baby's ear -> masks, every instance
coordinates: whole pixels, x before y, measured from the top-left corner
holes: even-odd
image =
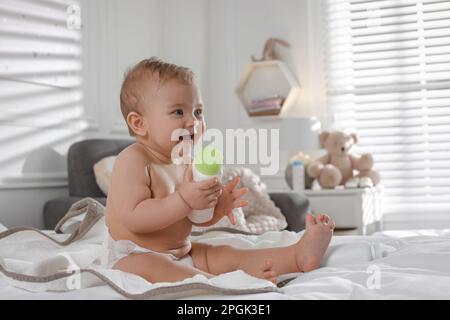
[[[147,129],[143,118],[139,113],[132,111],[127,116],[127,123],[129,127],[134,133],[135,135],[140,136],[145,136],[147,133]]]

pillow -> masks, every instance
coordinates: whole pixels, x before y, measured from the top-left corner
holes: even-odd
[[[115,160],[116,160],[117,156],[111,156],[104,158],[95,164],[93,169],[94,171],[95,178],[98,186],[103,192],[106,196],[108,194],[109,184],[110,184],[111,176]]]
[[[284,215],[271,199],[267,191],[267,186],[261,181],[260,177],[249,168],[227,166],[229,167],[224,167],[223,176],[223,181],[228,181],[236,176],[240,176],[241,180],[237,187],[245,187],[249,189],[249,192],[242,197],[249,202],[249,205],[243,208],[243,212],[245,216],[247,231],[252,233],[261,234],[268,231],[284,230],[287,226],[287,222]]]

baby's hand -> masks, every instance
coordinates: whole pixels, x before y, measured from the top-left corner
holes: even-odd
[[[213,207],[215,207],[222,192],[222,187],[220,181],[216,178],[210,178],[212,179],[197,182],[193,181],[192,170],[192,165],[187,166],[184,174],[183,181],[177,185],[176,189],[187,204],[191,209],[196,210],[201,210]]]
[[[239,175],[231,181],[226,184],[223,189],[223,192],[215,208],[214,215],[215,215],[214,220],[220,220],[223,216],[227,215],[231,223],[234,225],[237,223],[235,217],[233,213],[233,209],[243,207],[248,205],[248,201],[239,199],[248,192],[248,188],[242,188],[238,189],[236,187],[240,180]]]

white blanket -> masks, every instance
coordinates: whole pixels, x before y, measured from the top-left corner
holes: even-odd
[[[66,216],[61,221],[56,228],[62,234],[52,233],[48,234],[31,228],[22,228],[7,230],[0,233],[0,272],[11,285],[34,292],[49,291],[60,291],[77,290],[106,284],[126,298],[142,299],[151,298],[178,298],[202,293],[245,294],[263,292],[276,292],[280,290],[269,281],[255,278],[241,271],[232,272],[209,279],[201,275],[175,283],[150,283],[138,276],[116,270],[106,269],[106,262],[107,251],[103,241],[106,237],[106,230],[103,213],[104,207],[93,199],[86,199],[75,204]]]
[[[371,238],[380,245],[374,246],[381,249],[381,257],[372,261],[361,261],[339,266],[329,266],[301,276],[290,283],[284,289],[285,294],[297,299],[404,299],[450,299],[450,232],[427,232],[428,234],[433,233],[433,236],[412,232],[408,232],[410,236],[396,237],[381,234]],[[346,244],[348,239],[344,239]],[[390,235],[399,235],[394,233]]]
[[[77,299],[94,297],[99,298],[183,298],[292,299],[450,299],[450,232],[430,233],[379,234],[375,236],[354,236],[334,237],[323,262],[323,267],[309,273],[285,275],[281,277],[283,286],[279,288],[267,281],[252,277],[240,271],[224,274],[211,279],[199,276],[181,282],[152,284],[134,275],[102,267],[104,222],[102,216],[95,217],[95,210],[85,211],[82,205],[79,211],[69,217],[58,226],[61,234],[50,233],[51,237],[59,241],[72,238],[71,244],[61,245],[34,231],[0,231],[0,276],[1,299],[13,297],[32,299],[51,298],[72,298]],[[298,240],[302,233],[287,232],[270,232],[257,236],[215,231],[192,237],[192,241],[214,244],[228,244],[242,248],[261,248],[288,245]],[[67,291],[64,293],[53,294],[48,291]]]

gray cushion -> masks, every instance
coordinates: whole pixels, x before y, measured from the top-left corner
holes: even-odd
[[[75,197],[104,197],[105,195],[97,185],[93,169],[95,163],[108,156],[116,155],[133,142],[132,140],[91,139],[93,140],[85,140],[74,144],[69,148],[68,155],[68,169],[69,195]]]
[[[285,217],[288,224],[287,230],[294,231],[302,231],[305,227],[305,222],[306,216],[309,211],[309,200],[303,195],[297,193],[291,192],[281,192],[279,193],[270,193],[270,198],[281,211]]]

